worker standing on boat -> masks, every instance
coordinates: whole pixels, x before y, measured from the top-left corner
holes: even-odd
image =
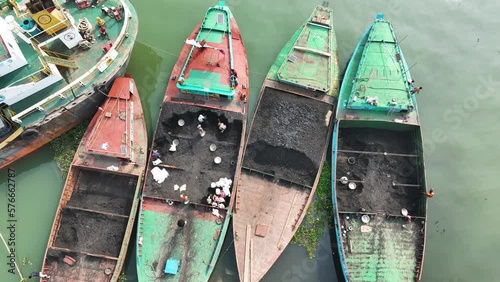
[[[432,188],[430,188],[429,192],[425,192],[425,193],[427,197],[427,198],[431,198],[433,197],[435,193],[434,194],[434,189]]]
[[[42,273],[43,272],[32,272],[30,276],[29,277],[30,280],[33,276],[37,277],[50,279],[49,278],[51,277],[47,275]]]
[[[413,94],[418,94],[420,91],[421,89],[422,91],[423,87],[414,87],[414,89],[410,92]]]
[[[218,127],[221,133],[223,133],[227,127],[226,126],[225,124],[219,121],[218,123]]]

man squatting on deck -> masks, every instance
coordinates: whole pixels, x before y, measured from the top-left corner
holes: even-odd
[[[49,278],[51,277],[47,275],[42,273],[43,272],[32,272],[29,277],[30,280],[33,276],[37,277],[50,279]]]

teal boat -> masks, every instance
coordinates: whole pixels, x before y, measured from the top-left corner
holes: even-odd
[[[76,125],[84,119],[92,117],[105,98],[115,78],[121,76],[125,73],[138,31],[138,16],[130,0],[108,0],[104,1],[82,0],[69,1],[47,0],[0,0],[0,169],[37,150]]]
[[[333,126],[333,118],[339,85],[339,72],[336,37],[333,25],[333,10],[326,7],[317,6],[309,17],[293,35],[280,52],[268,73],[261,90],[247,140],[233,217],[234,244],[240,280],[245,282],[250,281],[260,281],[285,249],[299,227],[313,198],[327,152]]]
[[[150,161],[147,169],[142,193],[137,234],[137,271],[138,281],[208,281],[217,261],[228,229],[235,197],[233,190],[238,184],[246,125],[248,100],[248,67],[245,47],[237,24],[229,8],[221,1],[218,5],[209,8],[200,23],[188,37],[173,68],[155,130]]]
[[[434,194],[427,193],[423,152],[423,143],[416,102],[416,89],[391,23],[379,14],[363,35],[348,65],[340,92],[332,144],[332,178],[334,220],[342,275],[345,281],[420,281],[424,259],[427,216],[427,198]]]

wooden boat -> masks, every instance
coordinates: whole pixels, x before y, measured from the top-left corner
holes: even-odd
[[[362,37],[348,65],[340,92],[333,137],[332,174],[335,228],[338,244],[339,259],[345,281],[420,281],[424,259],[427,204],[426,187],[422,137],[413,85],[409,70],[391,24],[379,14]]]
[[[137,211],[140,190],[147,159],[147,132],[140,99],[134,80],[126,76],[116,79],[106,99],[92,120],[84,135],[71,165],[56,214],[45,255],[42,272],[50,277],[49,281],[118,281],[124,262]]]
[[[280,52],[270,70],[262,87],[256,110],[247,141],[238,188],[233,220],[234,243],[238,268],[241,281],[259,281],[278,258],[290,241],[298,228],[313,197],[325,158],[332,128],[334,107],[339,85],[338,77],[339,73],[336,39],[332,22],[332,10],[322,6],[317,6],[307,21],[300,27]]]
[[[111,0],[101,1],[97,8],[92,7],[99,1],[87,0],[64,1],[52,0],[1,0],[0,5],[0,169],[37,150],[84,120],[92,117],[106,98],[102,93],[108,93],[115,78],[124,75],[137,36],[139,20],[136,11],[129,0]],[[101,19],[106,32],[102,35],[96,17]]]
[[[248,81],[248,69],[246,53],[240,32],[230,10],[222,1],[219,5],[209,8],[200,24],[193,30],[182,49],[171,75],[156,127],[151,156],[146,174],[138,223],[137,262],[138,281],[208,281],[217,260],[228,228],[234,198],[231,194],[239,178],[247,115]],[[223,196],[219,191],[225,191]]]

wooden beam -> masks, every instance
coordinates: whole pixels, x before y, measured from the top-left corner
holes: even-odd
[[[251,264],[250,257],[251,228],[251,225],[247,225],[246,228],[245,247],[244,269],[243,282],[250,282],[250,271],[251,273],[250,264]]]
[[[65,209],[77,210],[84,211],[92,213],[101,214],[109,216],[125,218],[129,218],[129,216],[127,215],[123,215],[111,213],[99,211],[87,209],[76,207],[70,206],[66,206]]]
[[[381,155],[392,156],[407,157],[411,157],[418,158],[418,156],[413,154],[400,154],[396,153],[380,152],[359,151],[354,150],[337,150],[337,152],[343,153],[347,153],[366,154]]]
[[[294,49],[302,51],[309,52],[317,54],[324,56],[330,57],[331,55],[331,53],[326,52],[318,50],[305,47],[298,46],[294,46]]]

